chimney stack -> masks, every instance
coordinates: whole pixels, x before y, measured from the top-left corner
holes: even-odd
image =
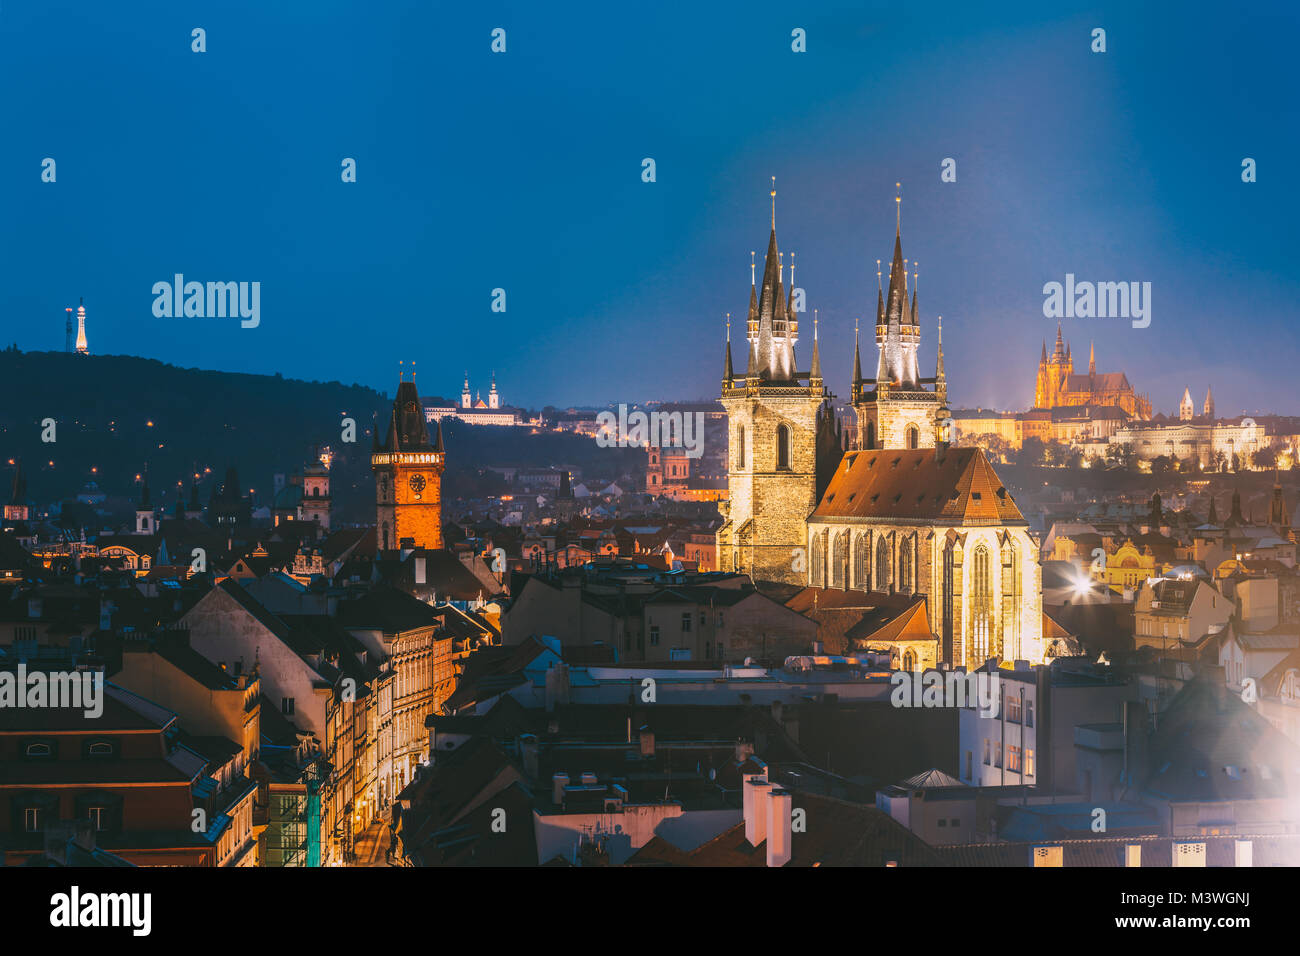
[[[768,810],[766,855],[768,867],[781,867],[790,861],[792,854],[792,792],[782,788],[773,788],[767,795]]]

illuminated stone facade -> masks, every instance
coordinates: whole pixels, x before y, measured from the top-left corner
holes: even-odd
[[[745,374],[734,375],[729,338],[727,342],[721,400],[728,417],[728,502],[722,504],[724,523],[717,533],[717,553],[720,570],[748,572],[757,579],[802,584],[806,578],[805,527],[841,451],[841,436],[822,377],[815,333],[810,372],[797,372],[794,347],[798,336],[798,315],[792,295],[785,290],[783,267],[777,245],[774,216],[760,292],[752,274],[747,329],[749,360]]]

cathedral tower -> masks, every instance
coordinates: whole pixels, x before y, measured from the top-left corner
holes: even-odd
[[[809,372],[797,371],[795,352],[799,320],[792,288],[786,292],[783,265],[775,233],[775,187],[772,191],[772,221],[761,287],[751,261],[751,291],[746,330],[748,361],[744,374],[734,374],[728,326],[721,399],[728,416],[728,469],[729,501],[724,523],[716,535],[721,570],[746,572],[761,580],[802,583],[806,580],[805,525],[842,453],[841,436],[822,377],[819,348],[815,329]]]
[[[852,401],[857,417],[859,447],[866,449],[903,448],[934,448],[948,417],[940,351],[935,378],[919,377],[918,355],[920,330],[914,271],[910,304],[908,298],[907,260],[901,254],[901,211],[896,220],[896,234],[887,295],[881,284],[878,260],[878,297],[876,317],[877,369],[874,379],[862,378],[861,360],[856,341]]]
[[[441,482],[445,461],[445,452],[440,423],[435,424],[436,436],[431,444],[423,410],[414,381],[400,381],[392,409],[386,439],[381,446],[377,427],[371,465],[376,477],[376,514],[378,547],[385,550],[406,547],[440,549],[443,545],[441,522]]]

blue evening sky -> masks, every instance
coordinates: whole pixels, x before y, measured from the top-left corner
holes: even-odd
[[[1080,280],[1152,282],[1152,325],[1136,330],[1124,319],[1066,319],[1079,370],[1094,339],[1101,371],[1123,370],[1161,411],[1172,411],[1187,384],[1198,402],[1212,383],[1221,414],[1260,410],[1300,413],[1296,390],[1300,154],[1293,4],[844,3],[624,4],[142,0],[129,3],[5,0],[0,11],[0,342],[31,350],[62,349],[64,307],[87,298],[91,351],[148,356],[176,364],[395,387],[399,360],[416,361],[421,393],[458,395],[464,369],[484,394],[493,369],[506,402],[534,405],[716,396],[722,364],[723,315],[746,310],[750,251],[765,249],[769,176],[776,174],[778,241],[797,255],[798,282],[820,315],[825,372],[835,392],[847,394],[854,317],[875,311],[875,262],[892,251],[895,181],[903,182],[903,253],[919,261],[923,374],[933,374],[935,314],[943,314],[952,405],[1026,408],[1042,339],[1053,340],[1056,322],[1043,317],[1043,284],[1073,272]],[[193,281],[261,281],[261,327],[248,330],[232,319],[154,318],[151,286],[180,272]],[[342,158],[357,159],[358,182],[340,182]],[[492,28],[506,29],[507,53],[490,52]],[[957,183],[939,181],[943,158],[957,160]],[[1258,182],[1241,182],[1242,158],[1258,161]],[[206,29],[207,53],[190,52],[193,27]],[[1092,28],[1106,29],[1107,52],[1090,52]],[[43,158],[56,159],[57,182],[40,182]],[[791,52],[792,29],[807,31],[807,53]],[[804,322],[799,365],[807,364],[812,321]],[[657,182],[640,181],[644,157],[656,160]],[[490,311],[495,287],[506,289],[507,312]]]

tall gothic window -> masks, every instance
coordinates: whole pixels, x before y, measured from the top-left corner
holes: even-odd
[[[1017,657],[1020,652],[1020,629],[1022,594],[1018,550],[1015,543],[1008,537],[1002,548],[1002,598],[1003,650]]]
[[[831,566],[831,586],[842,589],[846,587],[847,582],[848,544],[848,532],[844,531],[835,536]]]
[[[906,593],[910,593],[914,590],[913,581],[914,564],[913,559],[913,543],[909,540],[905,540],[900,547],[899,562],[899,591]]]
[[[942,628],[945,654],[954,655],[953,640],[954,622],[955,558],[953,542],[949,541],[945,548],[943,556],[942,613]]]
[[[736,468],[742,471],[745,467],[745,459],[746,449],[745,445],[746,437],[744,425],[739,425],[737,431],[737,445]]]
[[[972,665],[981,666],[990,654],[990,637],[992,614],[992,582],[991,559],[988,548],[981,544],[976,550],[974,556],[973,585],[971,596],[972,617],[971,626],[973,656]]]
[[[870,583],[870,532],[858,535],[855,539],[853,559],[853,585],[855,589],[865,591],[869,589]]]
[[[776,469],[781,470],[789,470],[791,455],[790,443],[791,439],[789,426],[780,423],[776,430],[776,450],[777,454]]]
[[[908,449],[917,449],[919,442],[919,431],[917,427],[913,425],[908,427],[906,433],[906,445]]]
[[[811,569],[810,586],[819,587],[824,585],[823,552],[820,534],[814,534],[811,541]]]
[[[883,534],[878,540],[876,548],[875,565],[876,586],[875,590],[882,592],[888,590],[889,582],[889,559],[888,544]]]
[[[865,448],[872,449],[875,447],[875,438],[876,432],[874,422],[868,421],[866,428],[866,435]]]

